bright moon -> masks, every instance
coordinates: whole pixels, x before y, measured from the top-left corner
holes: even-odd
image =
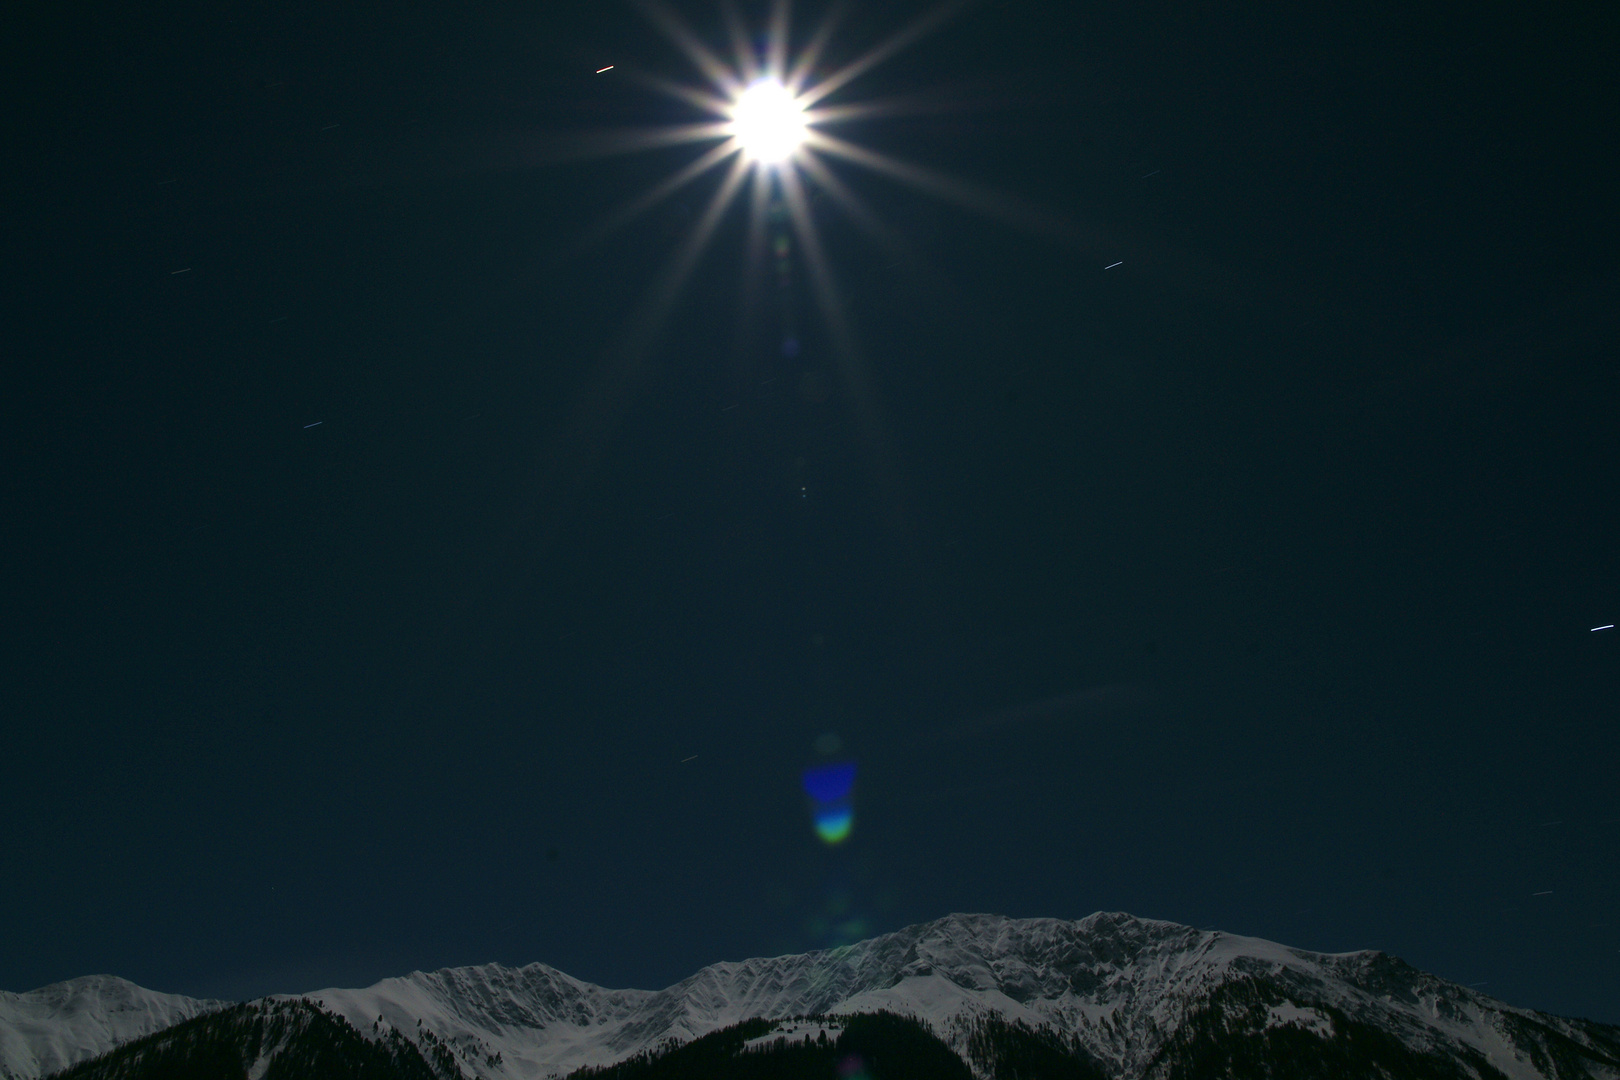
[[[754,82],[738,96],[731,109],[730,133],[736,137],[745,153],[752,159],[763,164],[776,164],[787,160],[805,140],[807,127],[803,108],[781,82],[767,78]]]

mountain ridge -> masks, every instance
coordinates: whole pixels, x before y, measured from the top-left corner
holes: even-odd
[[[1476,1054],[1514,1080],[1543,1080],[1530,1044],[1564,1039],[1589,1048],[1586,1024],[1515,1008],[1416,969],[1382,952],[1315,953],[1267,941],[1112,912],[1098,912],[1076,921],[957,913],[835,949],[712,964],[663,990],[605,990],[540,964],[518,969],[489,965],[411,974],[385,992],[389,979],[365,990],[324,990],[311,994],[356,1022],[395,1015],[419,1020],[470,1055],[499,1048],[505,1062],[532,1065],[531,1077],[561,1077],[577,1067],[607,1065],[670,1040],[689,1041],[744,1019],[887,1010],[916,1017],[942,1031],[959,1051],[973,1020],[987,1013],[1078,1036],[1091,1054],[1121,1077],[1142,1076],[1171,1035],[1217,990],[1236,981],[1260,979],[1284,991],[1296,1010],[1325,1005],[1367,1018],[1419,1053]],[[496,1011],[519,1024],[488,1024],[488,1004],[471,1013],[462,1006],[472,1000],[501,1004]],[[527,998],[512,975],[542,983],[555,997]],[[1323,1013],[1298,1013],[1296,1023],[1321,1024]],[[475,1069],[475,1074],[493,1080],[519,1072]]]
[[[1440,1063],[1438,1075],[1537,1080],[1575,1076],[1620,1080],[1620,1028],[1519,1009],[1425,973],[1381,952],[1317,953],[1267,941],[1100,911],[1080,920],[1014,919],[993,915],[953,914],[839,948],[713,964],[662,990],[610,989],[585,982],[540,962],[514,968],[494,963],[411,973],[358,989],[332,988],[277,999],[313,1001],[370,1038],[403,1037],[453,1054],[465,1074],[485,1080],[544,1080],[695,1040],[746,1020],[886,1012],[915,1018],[967,1059],[970,1041],[989,1019],[1056,1033],[1121,1080],[1174,1075],[1198,1054],[1267,1054],[1273,1044],[1333,1047],[1343,1055],[1385,1038],[1385,1052]]]

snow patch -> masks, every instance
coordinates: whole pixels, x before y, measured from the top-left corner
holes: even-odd
[[[1296,1025],[1325,1039],[1331,1039],[1334,1034],[1334,1029],[1330,1018],[1315,1009],[1297,1006],[1289,1001],[1269,1008],[1265,1028],[1269,1029],[1288,1025]]]
[[[744,1051],[766,1048],[777,1044],[800,1043],[807,1039],[811,1042],[834,1041],[842,1034],[843,1025],[836,1022],[823,1022],[803,1021],[779,1024],[770,1032],[746,1041],[743,1047]]]

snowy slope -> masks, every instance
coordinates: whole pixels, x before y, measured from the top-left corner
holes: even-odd
[[[229,1004],[149,991],[119,977],[99,975],[77,978],[24,993],[0,992],[0,1076],[28,1080],[100,1054],[120,1043],[164,1029],[173,1024]]]
[[[1415,1050],[1478,1055],[1515,1080],[1543,1080],[1551,1075],[1549,1044],[1613,1052],[1613,1029],[1520,1010],[1418,971],[1381,953],[1317,954],[1266,942],[1108,912],[1073,921],[958,914],[839,949],[713,965],[662,991],[606,990],[537,963],[518,969],[490,965],[414,973],[359,990],[327,990],[309,994],[367,1033],[380,1021],[413,1038],[419,1024],[455,1048],[467,1073],[495,1080],[558,1076],[584,1064],[607,1064],[671,1039],[684,1041],[745,1019],[889,1009],[925,1020],[960,1051],[973,1018],[988,1012],[1077,1035],[1096,1058],[1121,1077],[1142,1077],[1167,1039],[1221,987],[1237,981],[1259,981],[1287,1000],[1270,1011],[1268,1021],[1325,1033],[1332,1029],[1323,1006],[1392,1034]]]

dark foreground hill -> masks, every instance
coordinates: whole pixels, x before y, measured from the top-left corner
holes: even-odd
[[[201,1016],[116,1048],[96,1058],[53,1074],[53,1080],[274,1080],[454,1080],[461,1074],[447,1052],[429,1042],[427,1052],[396,1031],[378,1032],[369,1040],[345,1020],[308,1001],[264,999]]]
[[[882,1011],[850,1016],[743,1021],[686,1043],[671,1041],[612,1065],[577,1069],[566,1080],[1115,1080],[1076,1038],[987,1014],[960,1033],[965,1051],[961,1055],[919,1020]],[[419,1043],[380,1023],[367,1035],[312,1002],[296,999],[245,1004],[187,1021],[56,1074],[53,1080],[453,1080],[473,1074],[447,1045],[427,1033]],[[1162,1048],[1144,1075],[1153,1080],[1514,1080],[1479,1055],[1417,1051],[1384,1032],[1327,1007],[1310,1025],[1274,1022],[1288,1002],[1259,983],[1227,985]],[[1543,1076],[1620,1077],[1620,1058],[1570,1044],[1536,1065]],[[497,1053],[482,1063],[493,1068],[502,1064]]]

